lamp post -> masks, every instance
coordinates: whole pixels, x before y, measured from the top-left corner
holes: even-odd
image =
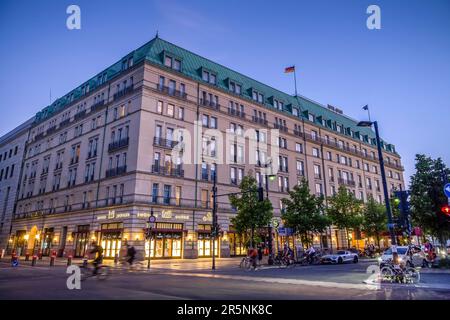
[[[148,222],[148,227],[147,236],[149,244],[148,259],[147,267],[148,271],[150,269],[151,257],[151,248],[152,242],[151,244],[152,236],[152,229],[154,226],[156,221],[156,217],[154,215],[153,208],[151,208],[151,211],[150,216]]]
[[[268,235],[269,239],[268,240],[269,252],[268,263],[269,265],[273,265],[274,261],[273,256],[273,249],[272,228],[272,222],[269,222],[268,229]],[[271,161],[267,163],[266,163],[264,167],[266,168],[265,182],[266,196],[266,197],[269,201],[269,178],[272,182],[276,176],[273,174],[267,174],[267,170],[270,164],[270,168],[271,166]]]
[[[388,220],[388,226],[390,233],[391,239],[391,243],[393,247],[396,251],[396,239],[394,231],[393,224],[392,213],[390,204],[385,172],[384,163],[379,134],[377,121],[361,121],[356,125],[359,127],[370,127],[373,125],[375,130],[377,147],[380,167],[381,174],[384,194],[385,200],[386,212]],[[393,252],[394,254],[394,249]]]

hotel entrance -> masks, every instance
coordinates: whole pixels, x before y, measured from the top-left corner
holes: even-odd
[[[182,254],[182,242],[183,224],[171,223],[156,223],[156,228],[152,230],[152,237],[151,241],[147,240],[145,242],[145,256],[148,257],[150,248],[151,258],[181,258]]]
[[[100,243],[103,249],[104,257],[107,258],[113,258],[119,255],[120,248],[122,243],[123,223],[108,223],[103,225],[102,223],[100,233],[101,233],[100,238]]]
[[[200,228],[197,230],[198,236],[197,246],[198,252],[198,257],[211,257],[212,255],[213,240],[211,234],[211,225],[207,224],[200,224],[198,227]],[[218,239],[214,240],[214,244],[215,248],[214,253],[215,256],[218,256]]]

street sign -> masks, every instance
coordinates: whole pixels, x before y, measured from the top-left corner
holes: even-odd
[[[447,197],[450,198],[450,183],[447,183],[444,187],[444,192]]]
[[[156,219],[156,217],[154,216],[150,216],[149,219],[149,223],[155,223]]]
[[[13,259],[12,262],[12,267],[16,267],[20,264],[19,263],[18,259]]]

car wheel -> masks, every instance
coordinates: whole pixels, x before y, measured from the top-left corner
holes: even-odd
[[[353,260],[353,263],[358,263],[358,258],[356,255]]]
[[[343,262],[343,260],[340,256],[338,259],[338,264],[342,264]]]

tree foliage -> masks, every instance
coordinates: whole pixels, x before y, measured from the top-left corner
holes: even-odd
[[[323,197],[318,197],[310,193],[310,189],[306,180],[303,180],[300,184],[295,186],[292,191],[289,192],[289,198],[283,198],[282,201],[285,207],[285,211],[282,215],[286,227],[293,228],[294,232],[300,235],[303,243],[309,243],[308,232],[314,232],[319,233],[324,231],[330,224],[330,220],[323,214],[324,208],[323,201],[324,201]]]
[[[378,248],[380,245],[380,234],[385,231],[387,231],[387,218],[386,213],[385,206],[376,202],[373,197],[369,197],[369,198],[362,212],[363,220],[361,229],[367,236],[376,238]]]
[[[255,237],[254,232],[257,228],[267,227],[273,216],[273,210],[271,202],[267,199],[261,202],[259,201],[258,194],[258,186],[255,178],[249,175],[248,175],[243,178],[239,188],[243,193],[239,195],[233,195],[229,196],[231,205],[236,208],[237,212],[236,216],[231,219],[231,221],[236,230],[240,234],[246,234],[250,233],[251,246],[253,246]]]
[[[447,203],[447,198],[443,192],[444,184],[444,180],[449,177],[450,171],[439,157],[435,160],[422,154],[416,154],[415,174],[411,178],[410,189],[411,195],[410,200],[411,210],[411,214],[414,224],[421,227],[426,233],[436,237],[443,243],[450,237],[450,228],[448,223],[440,211],[441,206]]]

